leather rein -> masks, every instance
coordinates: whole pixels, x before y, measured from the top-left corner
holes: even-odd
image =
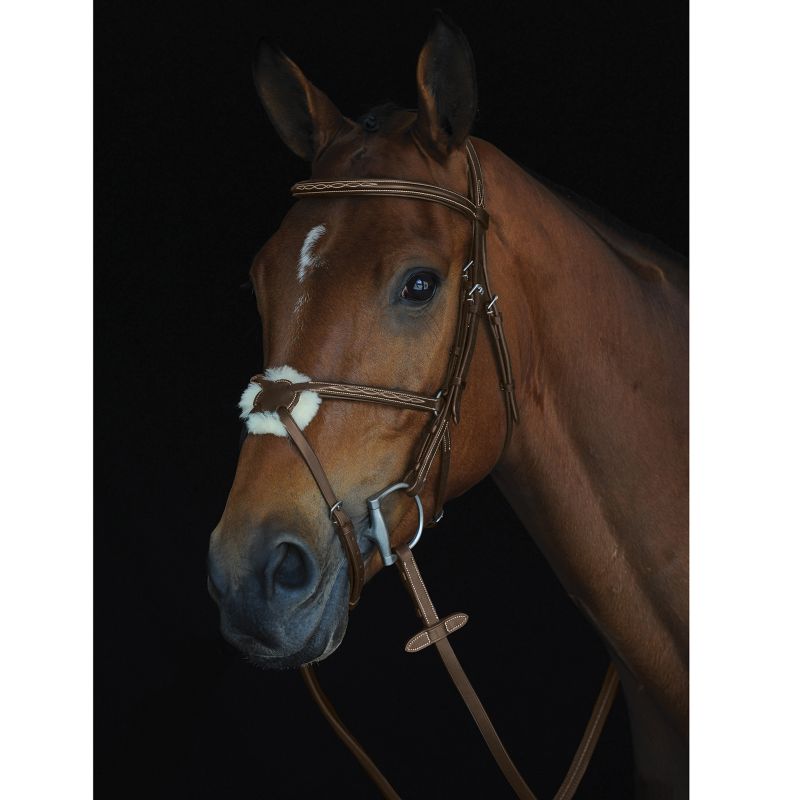
[[[250,379],[260,390],[253,401],[252,412],[276,412],[311,473],[329,509],[331,520],[347,557],[349,577],[349,608],[356,607],[365,581],[364,564],[352,522],[333,489],[322,464],[291,413],[302,391],[311,390],[324,399],[369,402],[432,414],[413,464],[402,480],[367,499],[371,527],[366,535],[376,544],[385,565],[396,564],[425,628],[406,642],[405,650],[412,653],[434,645],[501,771],[519,799],[536,800],[508,754],[449,643],[448,636],[465,625],[469,617],[461,612],[439,618],[410,549],[420,540],[424,522],[424,511],[420,495],[438,453],[440,466],[434,497],[434,511],[429,526],[441,520],[451,452],[450,423],[459,423],[461,398],[475,345],[479,315],[488,320],[506,411],[506,446],[510,440],[518,415],[511,364],[496,295],[491,294],[486,257],[486,234],[489,223],[480,163],[471,141],[466,141],[469,197],[430,184],[390,179],[372,179],[299,182],[290,189],[295,198],[349,196],[375,197],[390,196],[439,203],[461,213],[473,222],[470,258],[462,272],[457,328],[442,389],[433,397],[403,390],[315,380],[296,383],[286,380],[271,381],[261,374]],[[555,800],[572,798],[588,765],[618,687],[618,674],[610,665],[584,734]],[[345,726],[321,688],[311,664],[300,668],[304,681],[330,725],[366,771],[386,799],[399,800],[398,794]],[[403,490],[416,502],[420,520],[411,541],[392,548],[380,502],[392,492]]]

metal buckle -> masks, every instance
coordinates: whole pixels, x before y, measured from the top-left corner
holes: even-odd
[[[370,526],[366,535],[370,540],[374,541],[380,552],[384,565],[390,566],[396,562],[397,556],[392,553],[387,526],[383,517],[381,507],[381,501],[390,494],[396,491],[409,488],[409,483],[400,482],[389,486],[380,492],[368,498],[367,502],[370,518]],[[407,546],[411,549],[418,543],[421,537],[424,525],[424,512],[421,500],[417,494],[412,497],[417,505],[419,519],[417,531]]]
[[[440,389],[437,393],[433,399],[438,400],[442,397],[444,389]],[[433,411],[434,418],[438,416],[439,412],[436,408]]]
[[[486,312],[491,312],[493,307],[496,303],[500,297],[496,294],[491,301],[486,307]]]
[[[481,284],[475,284],[469,292],[468,295],[468,299],[473,300],[472,295],[477,291],[480,295],[484,295],[484,289]]]
[[[331,521],[335,523],[334,514],[335,511],[342,506],[343,500],[338,500],[329,510],[329,517]]]

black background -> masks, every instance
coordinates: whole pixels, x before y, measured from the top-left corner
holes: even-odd
[[[96,673],[96,788],[98,797],[215,798],[257,793],[257,797],[376,797],[375,791],[317,713],[296,672],[259,673],[219,639],[215,607],[205,592],[207,538],[222,510],[236,463],[239,430],[236,403],[246,378],[261,365],[259,325],[252,296],[241,289],[252,257],[289,207],[288,186],[308,173],[271,130],[252,87],[249,62],[260,35],[275,40],[350,117],[388,99],[414,107],[416,57],[428,31],[433,6],[426,4],[250,3],[100,4],[96,21]],[[481,109],[474,130],[524,165],[596,202],[633,226],[686,254],[688,247],[688,11],[682,3],[613,4],[560,2],[444,6],[469,37],[478,70]],[[424,538],[417,555],[440,611],[468,611],[472,620],[453,642],[507,745],[538,794],[552,795],[576,745],[604,671],[605,655],[599,639],[570,601],[492,483],[486,481],[449,506],[445,522]],[[369,584],[340,649],[320,667],[321,680],[347,722],[404,797],[509,796],[505,786],[433,652],[408,657],[401,649],[417,622],[395,575],[388,570]],[[627,797],[632,791],[632,755],[623,702],[618,700],[579,797]]]

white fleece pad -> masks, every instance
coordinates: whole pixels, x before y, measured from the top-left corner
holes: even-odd
[[[257,384],[249,383],[242,395],[239,404],[241,411],[240,418],[245,420],[248,432],[252,434],[272,434],[284,437],[288,435],[284,425],[276,412],[253,412],[253,403],[261,388]],[[300,429],[304,429],[316,415],[321,402],[320,396],[314,391],[307,390],[301,392],[297,402],[290,413]],[[308,382],[310,378],[287,365],[267,369],[263,374],[268,381],[287,380],[293,383]]]

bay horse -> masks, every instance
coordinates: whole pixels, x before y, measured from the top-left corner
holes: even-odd
[[[488,223],[482,242],[495,294],[478,300],[502,305],[510,382],[499,391],[496,349],[490,325],[476,324],[469,379],[459,386],[458,423],[448,426],[449,472],[443,458],[415,487],[426,522],[435,517],[439,502],[462,494],[490,473],[570,594],[601,634],[620,677],[632,728],[639,795],[650,799],[688,795],[688,275],[685,263],[629,236],[524,171],[490,143],[469,135],[478,103],[474,63],[465,37],[447,18],[439,17],[418,58],[418,110],[381,106],[356,121],[346,118],[287,56],[262,41],[254,65],[256,87],[269,117],[286,146],[312,164],[309,187],[362,186],[386,179],[438,188],[445,196],[472,197],[470,152],[479,162]],[[385,562],[371,532],[365,500],[409,474],[430,418],[402,403],[322,402],[313,381],[335,381],[362,388],[385,387],[436,402],[448,400],[445,381],[461,319],[462,287],[478,225],[439,202],[415,202],[412,195],[364,196],[330,193],[302,196],[252,262],[251,278],[263,327],[264,374],[253,378],[240,402],[248,428],[223,516],[210,536],[209,589],[220,608],[222,635],[256,663],[267,668],[299,667],[329,656],[344,639],[356,568],[371,579]],[[396,493],[385,499],[384,513],[393,548],[411,540],[418,522],[414,504]],[[295,449],[298,439],[287,430],[295,426],[337,489],[333,505]],[[254,413],[261,392],[282,384],[304,386],[276,413]],[[336,533],[340,513],[351,522],[356,558]],[[516,404],[513,421],[508,413],[512,386]]]

